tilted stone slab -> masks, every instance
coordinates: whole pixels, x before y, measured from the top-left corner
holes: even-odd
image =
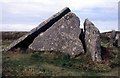
[[[30,33],[27,34],[17,40],[12,43],[6,48],[5,49],[4,51],[6,51],[16,48],[21,48],[25,49],[28,48],[28,47],[33,41],[35,37],[36,37],[41,33],[47,30],[48,29],[57,21],[69,12],[70,12],[70,9],[66,7],[67,8],[65,8],[51,17],[43,22],[37,27],[31,30]]]
[[[54,24],[53,25],[53,26],[44,32],[42,33],[34,39],[33,43],[29,46],[29,48],[35,51],[58,51],[69,54],[69,55],[74,56],[78,55],[85,52],[84,51],[84,50],[81,42],[79,38],[80,32],[80,27],[79,29],[80,23],[79,18],[74,14],[70,12],[67,14]]]
[[[97,61],[100,62],[102,60],[101,57],[101,47],[100,43],[101,43],[100,37],[100,33],[98,29],[94,26],[94,24],[87,19],[86,19],[84,23],[85,37],[86,51],[89,52],[90,52],[91,56],[93,61]]]

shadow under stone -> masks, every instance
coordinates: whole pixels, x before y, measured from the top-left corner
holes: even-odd
[[[85,39],[85,33],[82,28],[79,36],[80,41],[81,40],[83,47],[83,48],[86,54],[86,50]]]

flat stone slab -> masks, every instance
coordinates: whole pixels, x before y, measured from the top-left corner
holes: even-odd
[[[63,9],[59,12],[55,14],[48,19],[44,21],[38,26],[30,31],[31,32],[21,37],[17,40],[12,43],[6,48],[2,51],[8,51],[16,48],[20,48],[27,49],[30,44],[32,43],[35,38],[36,37],[41,33],[46,31],[48,29],[56,22],[69,12],[70,12],[70,9],[66,7],[66,8]]]
[[[78,55],[85,52],[84,51],[84,50],[81,42],[79,38],[80,32],[80,27],[79,29],[80,23],[80,21],[78,17],[73,13],[70,12],[67,14],[59,20],[54,24],[49,29],[42,33],[34,39],[33,43],[29,46],[29,48],[35,51],[58,51],[69,54],[69,55],[74,56]]]

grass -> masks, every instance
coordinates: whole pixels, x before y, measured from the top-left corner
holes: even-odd
[[[117,73],[117,67],[113,68],[112,68],[105,64],[94,64],[96,63],[91,64],[87,63],[85,59],[83,56],[76,58],[71,58],[67,55],[62,54],[55,52],[43,52],[27,53],[21,53],[17,52],[17,53],[10,52],[8,53],[3,53],[3,76],[90,76],[90,75],[94,76],[99,75],[108,75],[112,72],[116,77]]]
[[[118,60],[120,57],[119,58],[120,53],[120,49],[115,47],[111,48],[109,48],[107,44],[109,42],[103,40],[101,43],[103,51],[104,57],[104,59],[102,63],[95,63],[90,60],[91,58],[87,55],[81,55],[75,58],[72,58],[68,56],[70,55],[59,53],[61,52],[52,52],[54,51],[48,52],[31,52],[33,51],[26,52],[22,52],[19,50],[16,52],[3,52],[2,55],[2,66],[3,64],[2,75],[5,76],[118,76],[118,70],[120,67],[120,61]],[[2,45],[5,46],[9,45],[10,43],[10,41],[3,41]]]

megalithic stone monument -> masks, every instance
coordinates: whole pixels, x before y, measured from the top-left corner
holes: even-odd
[[[67,54],[68,54],[73,57],[80,55],[82,53],[88,52],[91,53],[92,60],[100,62],[102,60],[101,58],[101,54],[100,37],[100,33],[98,29],[94,26],[94,24],[87,19],[85,20],[84,25],[84,32],[83,29],[80,29],[80,21],[78,17],[73,13],[71,12],[69,8],[65,7],[67,8],[65,8],[48,19],[44,21],[39,25],[35,28],[33,29],[27,34],[21,37],[17,40],[10,44],[4,51],[14,50],[15,49],[19,48],[25,50],[30,49],[34,51],[56,51],[61,52]]]

